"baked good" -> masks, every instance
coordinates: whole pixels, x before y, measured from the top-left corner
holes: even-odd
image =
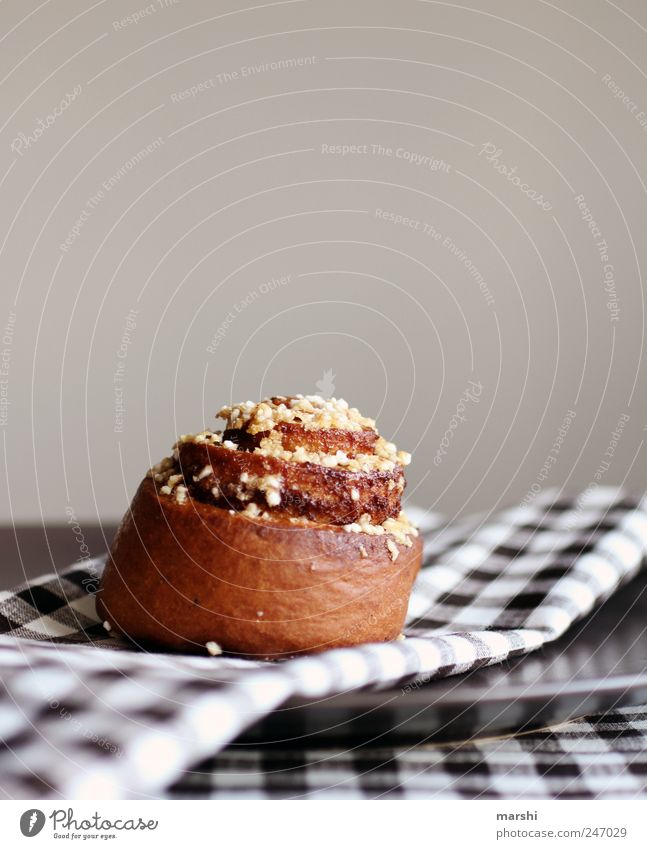
[[[299,395],[274,397],[223,408],[217,415],[225,420],[225,429],[181,436],[170,455],[150,470],[140,485],[114,539],[96,605],[106,627],[137,642],[186,651],[230,652],[270,659],[366,642],[394,640],[401,633],[411,588],[421,563],[422,545],[418,533],[401,511],[400,500],[405,484],[403,468],[411,458],[378,435],[375,423],[341,400]]]

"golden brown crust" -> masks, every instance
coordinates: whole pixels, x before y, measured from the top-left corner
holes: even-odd
[[[310,452],[318,452],[326,454],[333,454],[338,451],[342,451],[351,457],[361,454],[372,454],[379,433],[373,429],[366,428],[354,431],[332,428],[307,429],[303,424],[282,422],[276,425],[274,431],[279,434],[283,448],[288,451],[294,451],[300,447]],[[245,450],[252,450],[260,446],[261,441],[269,435],[269,431],[250,434],[246,427],[239,429],[224,430],[223,438],[232,440]]]
[[[296,463],[244,450],[234,450],[211,444],[187,442],[179,446],[179,464],[190,493],[196,498],[219,506],[241,510],[252,501],[265,511],[271,506],[272,515],[304,517],[313,522],[342,525],[356,522],[364,515],[368,515],[374,524],[380,524],[390,517],[396,517],[400,511],[400,501],[404,483],[403,467],[397,466],[389,471],[350,471],[343,468],[332,468],[312,463]],[[266,493],[254,484],[259,480],[268,476],[278,476],[280,480],[280,503],[269,504]]]
[[[189,498],[183,505],[158,494],[153,479],[143,480],[116,536],[103,577],[97,611],[116,630],[138,642],[151,643],[171,649],[205,652],[205,643],[213,641],[227,651],[264,658],[274,658],[373,641],[396,639],[402,629],[411,587],[420,566],[422,546],[420,538],[411,537],[411,547],[395,543],[392,536],[346,532],[339,526],[296,525],[281,516],[261,521]],[[393,560],[393,545],[397,545],[397,558]]]

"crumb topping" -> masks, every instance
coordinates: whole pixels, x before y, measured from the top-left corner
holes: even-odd
[[[180,446],[186,443],[203,444],[221,444],[223,440],[221,433],[207,429],[194,434],[185,434],[181,435],[174,445],[173,450],[172,457],[170,458],[171,462],[177,462],[179,458],[179,450]]]
[[[162,486],[161,491],[165,494],[171,494],[176,485],[178,485],[180,481],[183,481],[183,475],[176,473],[172,473],[174,474],[169,474],[166,478],[166,482],[164,486]]]
[[[344,469],[350,471],[393,471],[397,466],[404,467],[410,463],[411,455],[407,452],[398,450],[394,444],[378,437],[374,446],[374,453],[359,453],[350,458],[344,451],[339,450],[332,454],[316,451],[310,451],[301,446],[292,451],[284,449],[280,432],[273,431],[261,440],[259,445],[253,449],[253,453],[266,457],[279,459],[286,462],[309,463],[329,468]],[[208,431],[204,431],[194,435],[183,435],[174,448],[174,457],[167,458],[155,467],[155,475],[151,469],[149,475],[159,482],[166,477],[166,468],[161,465],[167,460],[170,464],[169,469],[173,470],[178,459],[177,449],[179,445],[189,442],[197,444],[216,444],[231,451],[244,450],[231,440],[222,440],[222,434]],[[404,481],[391,483],[390,488],[396,487],[403,489]],[[207,466],[202,471],[205,477],[210,473]]]
[[[171,457],[165,457],[160,462],[155,465],[147,472],[147,476],[152,478],[159,483],[164,483],[175,468],[175,460]]]
[[[379,436],[373,446],[372,453],[358,453],[351,457],[341,450],[331,453],[312,451],[300,446],[293,450],[284,449],[281,433],[274,428],[282,422],[301,423],[306,430],[333,428],[354,431],[369,429],[376,431],[374,420],[362,416],[356,408],[351,408],[344,399],[324,399],[317,395],[298,396],[276,396],[257,403],[249,401],[221,408],[216,417],[226,419],[226,430],[239,430],[243,428],[250,434],[265,433],[258,446],[254,448],[253,452],[266,457],[276,458],[287,462],[310,463],[330,468],[339,468],[351,471],[391,471],[398,466],[405,467],[411,462],[411,455],[404,451],[398,451],[395,445]],[[182,435],[174,446],[173,455],[154,468],[156,474],[164,474],[168,464],[170,468],[179,458],[178,449],[182,444],[187,443],[220,445],[230,451],[243,450],[231,439],[223,439],[223,433],[216,431],[204,430],[198,433]],[[205,466],[204,475],[209,474]]]
[[[281,495],[283,483],[282,475],[276,474],[271,474],[263,476],[252,475],[247,472],[243,472],[240,476],[238,484],[235,489],[235,494],[238,499],[242,501],[251,501],[257,492],[264,494],[266,501],[269,507],[278,506],[281,502]],[[218,497],[220,490],[219,486],[211,489],[213,496]]]
[[[264,399],[257,403],[248,401],[224,407],[217,413],[217,417],[225,419],[227,429],[239,429],[244,428],[251,434],[273,430],[277,424],[294,422],[303,424],[306,429],[335,428],[349,430],[360,430],[366,428],[375,429],[375,421],[362,416],[356,408],[351,408],[344,399],[325,399],[317,395],[297,396],[277,396]]]
[[[287,462],[310,463],[330,468],[342,468],[351,471],[392,471],[397,465],[405,466],[410,463],[411,455],[403,451],[398,451],[393,443],[388,442],[381,437],[377,438],[374,448],[374,453],[370,454],[357,453],[354,457],[350,457],[343,451],[339,450],[332,454],[308,450],[301,446],[292,451],[284,449],[281,439],[281,434],[275,431],[261,440],[259,446],[253,451],[263,456],[276,458]]]
[[[258,479],[258,490],[264,493],[268,506],[278,506],[281,501],[282,477],[279,475],[267,475]]]
[[[270,513],[264,511],[254,502],[250,502],[239,514],[255,519],[267,520],[271,518]],[[230,514],[234,515],[237,512],[234,510],[229,510]]]
[[[399,554],[399,546],[410,547],[418,532],[402,511],[396,518],[381,519],[399,510],[400,497],[405,485],[402,468],[410,463],[411,456],[377,434],[373,420],[363,416],[342,399],[325,399],[315,395],[273,396],[256,403],[250,401],[224,407],[217,414],[226,421],[226,440],[221,432],[206,429],[194,434],[182,434],[173,447],[172,453],[150,469],[146,475],[153,479],[159,493],[184,506],[193,497],[203,500],[213,499],[218,505],[253,519],[268,519],[281,512],[295,525],[326,524],[329,514],[333,523],[352,520],[349,524],[337,525],[347,532],[385,536],[384,542],[394,562]],[[329,506],[316,489],[325,476],[313,474],[313,494],[308,493],[310,469],[298,470],[273,463],[249,464],[241,457],[229,462],[223,454],[215,452],[200,462],[200,452],[190,451],[189,445],[217,446],[227,452],[252,453],[281,461],[285,464],[306,464],[355,474],[331,476],[339,506]],[[297,436],[308,430],[365,431],[361,436],[332,437],[327,434],[304,436],[302,445]],[[366,483],[361,473],[388,472],[384,477],[370,475]],[[369,557],[365,546],[359,544],[361,558]],[[252,466],[256,471],[234,471]],[[278,427],[291,422],[295,427]]]
[[[221,646],[216,642],[214,641],[208,641],[205,646],[210,656],[218,656],[222,654],[223,650]]]
[[[181,504],[187,503],[188,495],[188,488],[184,485],[178,485],[175,490],[175,499],[176,503]]]
[[[382,535],[387,534],[391,536],[399,543],[407,547],[412,547],[412,543],[411,537],[418,537],[418,530],[409,520],[405,513],[401,511],[397,518],[388,518],[381,524],[375,524],[371,523],[369,514],[363,514],[358,522],[347,524],[342,526],[345,532],[360,533],[365,533],[369,535]],[[386,543],[390,551],[393,551],[388,544],[391,540]]]
[[[213,469],[211,465],[205,465],[202,470],[197,474],[199,475],[194,475],[193,478],[194,482],[198,482],[209,476],[213,474]]]
[[[399,550],[396,544],[393,540],[389,538],[386,543],[387,548],[391,555],[391,559],[394,563],[397,559],[399,554]]]

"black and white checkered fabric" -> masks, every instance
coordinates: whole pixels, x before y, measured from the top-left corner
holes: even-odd
[[[232,747],[186,772],[167,793],[168,798],[215,799],[387,799],[437,800],[454,799],[647,799],[647,705],[588,716],[539,731],[497,739],[473,740],[459,744],[386,747],[322,748]]]
[[[94,595],[103,562],[96,560],[0,594],[0,789],[13,798],[124,798],[161,794],[189,767],[221,750],[246,728],[291,697],[314,700],[361,687],[382,688],[457,674],[535,649],[556,638],[640,569],[647,553],[647,499],[633,498],[616,489],[599,487],[571,500],[547,491],[530,504],[447,526],[436,516],[412,514],[425,535],[425,566],[412,595],[404,641],[342,649],[276,663],[140,652],[104,632],[94,612]]]

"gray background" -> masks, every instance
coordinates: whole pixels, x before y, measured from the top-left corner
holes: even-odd
[[[1,434],[7,476],[0,500],[3,522],[112,522],[122,514],[147,466],[167,453],[177,434],[209,427],[220,404],[274,393],[319,392],[341,396],[377,419],[382,433],[414,453],[407,492],[414,502],[451,515],[516,503],[549,486],[575,490],[616,483],[644,489],[645,376],[643,363],[647,132],[647,9],[638,0],[561,2],[363,2],[308,0],[242,6],[233,2],[30,2],[0,4],[0,320],[3,326]],[[483,146],[498,150],[497,162],[545,200],[545,209],[489,161]],[[70,104],[27,146],[21,135],[32,136],[67,94]],[[600,232],[592,235],[575,200],[582,194]],[[403,152],[442,161],[437,170],[402,157]],[[470,380],[482,385],[479,398],[460,402]],[[376,209],[411,219],[407,224],[382,219]],[[325,152],[335,145],[359,145],[354,153]],[[604,265],[610,265],[612,304],[604,285]],[[61,247],[80,218],[85,218],[65,252]],[[492,295],[486,300],[475,271]]]

